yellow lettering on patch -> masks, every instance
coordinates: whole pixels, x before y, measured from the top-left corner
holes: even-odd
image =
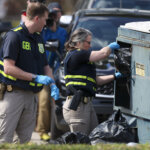
[[[22,44],[22,48],[25,50],[31,50],[31,47],[29,42],[23,41]]]

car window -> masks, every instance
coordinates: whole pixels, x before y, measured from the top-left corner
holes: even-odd
[[[90,17],[89,16],[81,18],[80,18],[77,24],[76,28],[82,27],[87,29],[91,31],[93,35],[92,38],[91,49],[96,50],[101,49],[101,48],[106,46],[110,43],[116,40],[118,29],[119,26],[122,25],[123,25],[128,22],[139,21],[147,21],[148,19],[128,17],[124,17],[104,16],[105,17],[99,16],[101,17],[94,16]]]
[[[80,9],[84,9],[88,7],[87,6],[89,2],[84,0],[78,0],[75,5],[74,7],[74,11],[76,11]]]
[[[133,8],[137,9],[150,10],[150,0],[94,0],[92,6],[90,7],[95,8],[111,8],[115,7],[120,8]]]

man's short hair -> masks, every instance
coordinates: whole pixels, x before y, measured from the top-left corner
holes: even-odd
[[[48,9],[44,4],[40,3],[30,3],[27,7],[27,11],[26,11],[28,19],[31,20],[36,16],[37,16],[41,17],[45,15],[45,12],[49,12]]]

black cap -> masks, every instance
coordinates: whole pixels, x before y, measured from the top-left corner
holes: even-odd
[[[61,11],[62,9],[59,3],[57,2],[51,2],[50,4],[49,2],[48,8],[50,13],[56,10],[52,10],[55,8],[59,8]]]
[[[29,0],[30,2],[34,2],[45,3],[47,1],[45,0]]]

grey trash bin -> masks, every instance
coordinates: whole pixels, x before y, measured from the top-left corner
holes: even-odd
[[[117,87],[117,80],[115,84],[115,89],[114,108],[115,110],[120,109],[133,127],[137,128],[137,132],[139,141],[139,143],[143,143],[150,142],[150,22],[139,22],[135,23],[129,23],[124,26],[119,26],[118,31],[117,41],[121,46],[122,47],[130,47],[132,55],[131,56],[131,79],[128,84],[128,87],[126,84],[124,90],[120,91]]]

